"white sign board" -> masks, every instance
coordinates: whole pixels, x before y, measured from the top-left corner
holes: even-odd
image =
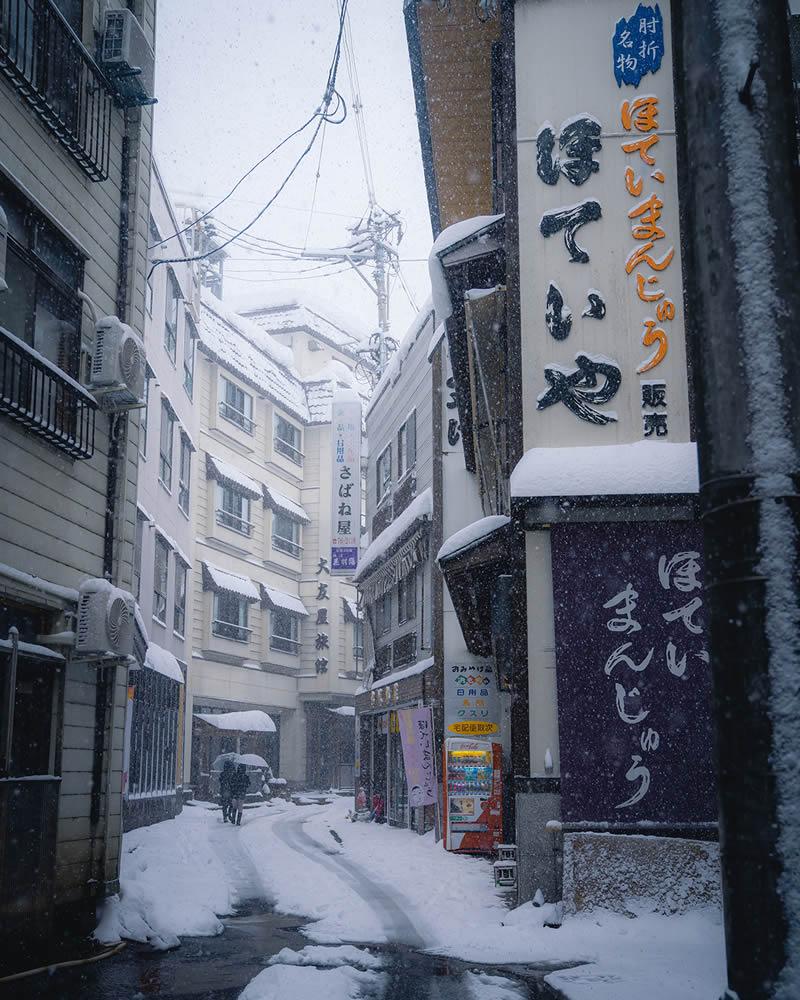
[[[340,390],[334,394],[332,402],[332,475],[331,538],[331,574],[352,576],[357,569],[361,529],[361,400],[357,393],[351,390]]]

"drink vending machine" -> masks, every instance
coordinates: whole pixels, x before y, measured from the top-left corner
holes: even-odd
[[[444,816],[445,848],[451,851],[494,853],[502,839],[502,747],[500,743],[459,738],[445,739],[443,772],[445,776]]]

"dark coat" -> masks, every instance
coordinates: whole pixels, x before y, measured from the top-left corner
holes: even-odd
[[[232,774],[230,785],[232,798],[237,799],[244,798],[249,790],[249,775],[243,770],[237,770]]]
[[[232,797],[232,781],[235,774],[234,764],[230,761],[226,761],[221,772],[219,781],[220,795],[222,799],[230,799]]]

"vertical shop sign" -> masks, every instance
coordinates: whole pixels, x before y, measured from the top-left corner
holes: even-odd
[[[564,820],[598,821],[621,825],[644,823],[685,824],[714,822],[716,815],[712,738],[710,670],[703,620],[701,526],[688,522],[553,526],[552,542],[562,806]]]
[[[408,710],[400,710],[396,713],[400,733],[410,806],[417,807],[436,803],[437,799],[433,744],[433,721],[430,707],[424,707]]]
[[[500,731],[501,710],[498,686],[494,664],[490,662],[447,664],[444,669],[445,726],[448,733],[461,736],[486,736]]]
[[[352,576],[357,568],[361,526],[361,401],[356,391],[340,390],[333,394],[332,411],[333,479],[331,517],[331,574]]]
[[[668,3],[627,5],[619,0],[542,0],[523,6],[515,20],[519,73],[517,99],[519,144],[520,258],[522,273],[523,369],[531,374],[530,402],[525,402],[525,438],[558,446],[664,440],[689,441],[688,396],[680,259],[675,126]],[[552,87],[561,70],[561,49],[552,39],[570,38],[569,87]]]

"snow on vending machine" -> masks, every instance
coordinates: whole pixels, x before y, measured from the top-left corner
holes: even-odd
[[[502,747],[500,743],[459,738],[445,739],[443,771],[446,777],[444,801],[444,814],[445,848],[451,851],[494,853],[502,839]]]

